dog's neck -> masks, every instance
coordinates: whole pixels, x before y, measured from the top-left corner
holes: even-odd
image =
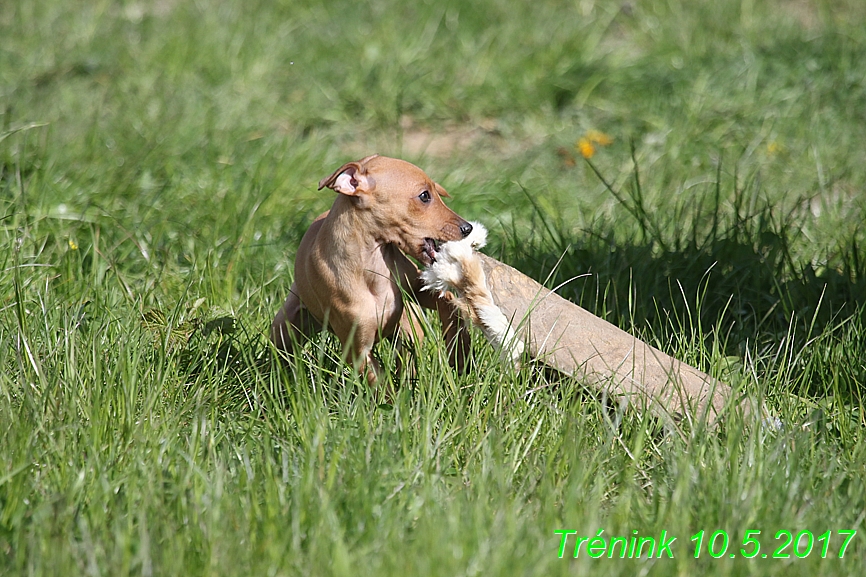
[[[370,211],[358,208],[355,204],[359,201],[355,198],[339,194],[335,200],[329,212],[326,222],[330,233],[335,237],[347,241],[352,241],[352,245],[361,250],[389,242],[383,237],[384,231],[373,222]]]
[[[320,234],[327,236],[332,266],[344,266],[347,270],[360,269],[381,274],[387,274],[399,249],[384,236],[384,231],[374,223],[368,211],[358,209],[354,204],[356,199],[339,194],[323,224]]]

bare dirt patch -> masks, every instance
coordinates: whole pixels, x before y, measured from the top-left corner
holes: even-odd
[[[371,131],[357,135],[351,142],[347,142],[341,147],[344,154],[348,156],[363,156],[375,152],[380,154],[414,160],[447,160],[471,152],[477,156],[481,151],[503,159],[524,153],[544,139],[542,135],[531,136],[526,134],[503,134],[499,127],[498,121],[494,119],[486,119],[479,122],[459,123],[449,123],[432,126],[415,122],[412,118],[404,117],[401,121],[400,126],[392,130]]]

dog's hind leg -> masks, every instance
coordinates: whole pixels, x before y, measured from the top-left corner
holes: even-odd
[[[288,297],[273,321],[271,326],[270,339],[278,350],[292,356],[303,344],[310,337],[321,330],[321,325],[309,312],[297,296],[294,283],[292,285]]]

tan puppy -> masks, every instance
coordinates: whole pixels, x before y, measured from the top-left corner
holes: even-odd
[[[406,254],[427,265],[434,262],[439,242],[458,240],[470,234],[472,226],[446,206],[440,197],[449,195],[419,168],[401,160],[374,155],[344,165],[319,183],[319,189],[327,187],[339,193],[330,210],[314,220],[300,243],[295,263],[295,279],[287,299],[272,323],[271,339],[277,348],[288,353],[325,323],[342,343],[344,356],[374,385],[382,371],[372,354],[373,344],[398,332],[415,342],[421,337],[420,329],[404,307],[402,291],[412,294],[423,307],[437,310],[443,325],[452,365],[462,370],[469,347],[468,335],[460,323],[460,317],[450,295],[435,295],[423,291],[418,269]]]

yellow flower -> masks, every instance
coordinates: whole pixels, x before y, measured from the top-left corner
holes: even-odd
[[[595,153],[595,148],[591,142],[586,138],[580,138],[576,146],[577,149],[584,158],[588,159],[592,157]]]
[[[68,241],[69,248],[74,251],[79,249],[77,248],[79,248],[77,244],[74,240],[70,239]]]
[[[593,143],[597,144],[601,146],[607,146],[613,143],[613,138],[607,134],[597,130],[589,130],[586,134],[586,139]]]
[[[584,136],[579,139],[575,145],[576,150],[586,159],[592,158],[596,151],[596,146],[607,146],[613,143],[613,139],[610,135],[594,129],[588,131]]]
[[[767,151],[770,155],[774,155],[781,152],[782,148],[781,144],[776,141],[770,141],[767,145]]]

